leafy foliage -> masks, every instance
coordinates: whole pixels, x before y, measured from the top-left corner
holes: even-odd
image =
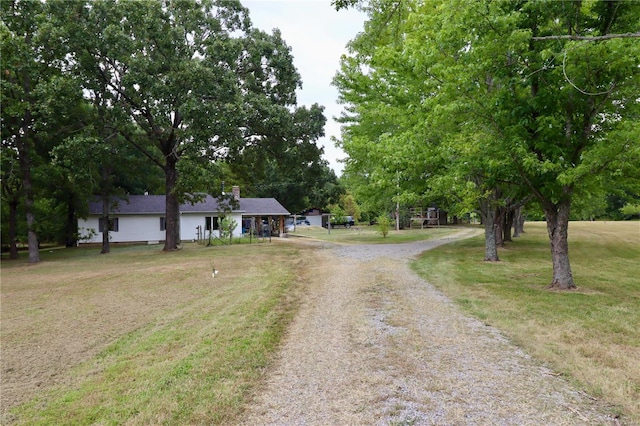
[[[377,224],[379,232],[383,237],[384,238],[386,238],[389,232],[391,225],[391,219],[386,215],[382,215],[377,218]]]
[[[2,157],[15,160],[13,166],[3,167],[3,192],[8,200],[26,200],[30,245],[37,246],[34,199],[47,198],[38,203],[71,218],[65,226],[73,231],[73,218],[83,214],[90,196],[150,192],[167,194],[167,235],[165,251],[177,248],[178,203],[193,200],[192,194],[202,192],[217,195],[222,181],[232,178],[259,196],[289,196],[286,205],[302,208],[337,197],[337,180],[323,160],[316,140],[323,135],[325,120],[322,106],[297,107],[295,91],[301,86],[300,76],[294,67],[291,52],[278,30],[267,33],[252,27],[247,9],[236,0],[134,1],[101,0],[68,2],[59,0],[44,3],[27,1],[3,2],[1,31],[3,58]],[[51,179],[43,184],[31,177],[31,173],[59,177],[54,186]],[[40,228],[52,229],[51,223]]]
[[[640,54],[635,24],[640,18],[640,10],[624,2],[590,1],[586,2],[546,1],[520,3],[495,1],[479,2],[455,1],[371,1],[364,6],[370,17],[364,32],[351,42],[351,54],[342,58],[341,69],[334,80],[345,106],[340,144],[349,156],[345,170],[345,181],[364,206],[388,212],[393,202],[412,205],[436,202],[458,214],[475,209],[482,210],[486,227],[506,206],[523,204],[531,196],[538,202],[549,224],[554,266],[553,286],[573,287],[565,232],[574,199],[605,191],[612,175],[623,177],[625,182],[639,181],[634,164],[638,164],[640,70],[636,59]],[[333,2],[338,9],[355,5],[353,1]],[[583,202],[584,214],[593,206]]]
[[[224,240],[228,238],[230,242],[233,235],[233,231],[237,228],[238,224],[230,215],[223,218],[220,223],[220,239]]]

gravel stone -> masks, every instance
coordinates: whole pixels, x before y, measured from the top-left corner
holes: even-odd
[[[402,244],[346,245],[315,243],[314,257],[309,262],[302,303],[273,366],[266,373],[264,383],[247,409],[243,424],[250,425],[613,425],[618,424],[596,400],[578,391],[512,343],[497,330],[463,314],[447,297],[411,271],[407,262],[420,253],[456,239],[477,235],[476,230],[466,230],[455,236],[438,240]],[[287,239],[288,244],[311,244],[299,239]]]

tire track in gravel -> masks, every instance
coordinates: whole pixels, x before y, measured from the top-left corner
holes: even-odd
[[[248,409],[243,424],[252,425],[592,425],[616,424],[615,420],[599,411],[593,401],[538,364],[494,329],[464,315],[441,293],[410,270],[407,261],[422,252],[455,239],[478,235],[473,231],[465,231],[458,235],[440,240],[401,244],[340,246],[323,243],[319,245],[310,264],[303,300],[273,367],[267,374],[265,382]]]

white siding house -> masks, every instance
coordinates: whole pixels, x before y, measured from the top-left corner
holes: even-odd
[[[220,207],[216,198],[208,196],[201,202],[193,204],[185,203],[180,206],[180,237],[182,241],[192,241],[209,236],[209,232],[218,237],[220,220],[226,215],[231,215],[238,225],[234,231],[234,237],[241,237],[250,230],[250,224],[252,219],[260,231],[264,222],[268,223],[276,233],[284,233],[284,221],[290,214],[275,198],[239,198],[239,189],[234,187],[238,208],[230,212],[226,212]],[[131,195],[124,199],[116,199],[108,216],[111,223],[110,242],[142,242],[155,243],[165,240],[165,195]],[[98,243],[102,241],[102,233],[105,229],[102,225],[102,202],[97,199],[89,205],[89,214],[87,218],[79,220],[78,229],[81,243]],[[95,231],[92,238],[90,230]]]
[[[327,214],[323,214],[321,210],[314,208],[315,209],[310,209],[306,211],[303,215],[301,215],[304,219],[308,221],[311,226],[316,226],[320,227],[326,223],[326,219],[322,218]]]

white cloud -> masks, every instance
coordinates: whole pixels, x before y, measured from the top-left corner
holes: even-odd
[[[330,138],[340,136],[340,126],[332,119],[339,116],[342,110],[341,106],[337,104],[338,91],[330,84],[339,67],[340,56],[347,51],[346,44],[362,30],[366,15],[353,9],[337,11],[331,6],[330,0],[246,0],[242,3],[250,10],[250,16],[254,26],[268,32],[275,28],[279,29],[285,42],[291,47],[295,65],[302,78],[302,89],[297,92],[298,105],[309,105],[316,103],[325,106],[325,115],[327,119],[324,137],[319,142],[325,149],[325,158],[338,175],[342,172],[342,165],[337,160],[345,157],[344,152],[334,146]]]

